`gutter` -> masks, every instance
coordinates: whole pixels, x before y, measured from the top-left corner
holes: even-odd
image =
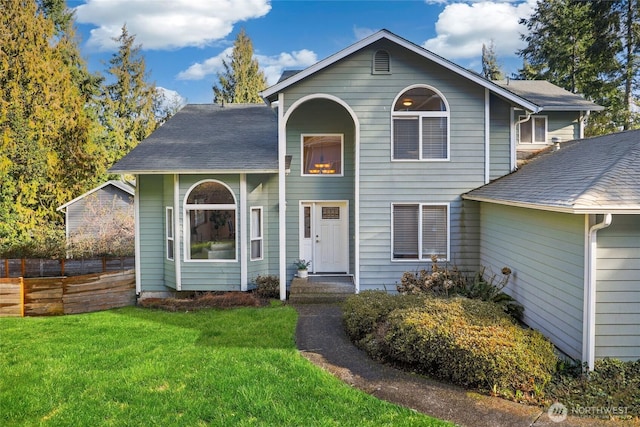
[[[597,232],[610,226],[612,219],[611,213],[606,213],[602,222],[595,224],[589,228],[587,236],[585,275],[583,322],[583,362],[587,362],[589,371],[593,371],[595,360],[595,347],[596,295],[596,290],[597,284],[596,280],[597,262]]]

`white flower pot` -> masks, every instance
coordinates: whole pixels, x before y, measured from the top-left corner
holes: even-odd
[[[303,278],[307,278],[308,276],[308,270],[304,269],[305,270],[298,270],[298,277]]]

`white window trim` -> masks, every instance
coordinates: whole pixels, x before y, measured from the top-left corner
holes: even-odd
[[[451,126],[450,113],[450,108],[447,100],[441,92],[432,86],[426,85],[412,85],[405,88],[398,93],[391,104],[391,151],[390,153],[392,162],[443,162],[450,161],[450,149],[451,143],[450,130]],[[394,159],[394,120],[396,117],[419,118],[419,144],[418,151],[419,155],[417,159]],[[446,154],[446,158],[423,158],[422,117],[435,117],[447,119],[447,128],[446,135],[447,141]],[[438,95],[445,105],[446,111],[394,111],[394,107],[401,96],[406,92],[415,88],[425,88],[432,91]]]
[[[548,145],[549,138],[548,125],[548,116],[544,115],[531,115],[529,119],[525,122],[519,122],[527,117],[521,115],[518,119],[518,142],[517,140],[518,145],[534,146],[537,145]],[[544,142],[536,142],[536,139],[534,121],[536,119],[544,119],[544,134],[545,138]],[[520,127],[524,124],[530,124],[531,128],[532,142],[521,142],[521,134]]]
[[[236,196],[232,189],[225,183],[221,181],[213,179],[205,179],[197,182],[188,189],[185,194],[183,204],[184,231],[183,259],[185,263],[238,263],[238,233],[236,233],[235,240],[235,249],[234,258],[230,259],[193,259],[189,258],[189,252],[191,249],[191,244],[190,240],[191,236],[189,218],[188,214],[190,210],[233,210],[235,213],[234,219],[236,224],[238,224],[238,205]],[[234,204],[188,204],[187,200],[192,190],[201,184],[206,182],[214,182],[220,184],[229,190],[234,200]]]
[[[325,178],[336,177],[344,177],[344,134],[338,133],[307,133],[301,134],[300,143],[300,172],[302,177],[321,177]],[[341,145],[340,149],[341,153],[340,154],[341,170],[340,174],[304,174],[304,137],[313,137],[315,136],[339,136]]]
[[[427,261],[431,262],[431,257],[424,258],[422,254],[423,233],[422,230],[422,208],[425,206],[446,206],[447,210],[446,217],[446,229],[447,239],[446,258],[438,258],[438,262],[448,262],[450,259],[450,241],[451,237],[450,218],[451,212],[450,203],[429,203],[407,202],[395,202],[391,204],[390,210],[391,220],[391,233],[390,258],[393,263],[411,263]],[[394,238],[395,234],[394,225],[394,205],[414,206],[418,206],[419,219],[418,220],[418,258],[411,259],[399,258],[394,258],[393,254],[394,250]]]
[[[250,207],[250,243],[249,247],[250,259],[252,261],[259,261],[264,259],[264,216],[263,218],[264,211],[262,205],[257,207]],[[253,220],[252,215],[253,211],[260,211],[260,221],[259,226],[260,236],[258,237],[254,237]],[[253,258],[252,253],[252,243],[259,240],[260,244],[260,257]]]
[[[166,259],[170,261],[175,261],[175,231],[174,229],[175,225],[174,216],[174,212],[173,207],[167,206],[165,210],[165,245]],[[172,251],[173,255],[171,258],[169,255],[169,244],[173,249]],[[169,231],[172,231],[171,236]]]

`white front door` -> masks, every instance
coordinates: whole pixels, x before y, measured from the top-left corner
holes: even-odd
[[[303,203],[301,211],[301,237],[300,246],[301,258],[312,261],[310,268],[311,273],[347,273],[349,266],[349,250],[348,203],[343,201],[336,202],[323,202]]]

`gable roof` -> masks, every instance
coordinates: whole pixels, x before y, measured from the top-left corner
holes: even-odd
[[[278,93],[290,86],[360,50],[382,39],[389,40],[427,59],[432,61],[465,78],[476,83],[526,110],[536,113],[542,110],[542,106],[530,100],[487,79],[421,47],[388,31],[383,29],[322,60],[302,71],[285,72],[277,83],[259,93],[267,103],[276,101]],[[599,107],[592,103],[594,107]]]
[[[57,211],[61,211],[67,208],[67,207],[107,186],[113,186],[127,193],[131,196],[135,196],[135,187],[128,183],[123,181],[117,180],[109,180],[66,203],[57,208]]]
[[[640,129],[562,143],[559,150],[546,152],[525,165],[519,170],[463,195],[464,199],[516,206],[573,213],[621,213],[640,214]]]
[[[109,173],[153,174],[170,173],[229,173],[242,171],[249,172],[278,172],[277,147],[277,118],[275,112],[268,106],[257,104],[189,104],[184,107],[119,161],[110,168]]]
[[[493,81],[498,85],[511,92],[534,103],[546,111],[600,111],[605,108],[586,99],[581,96],[568,91],[547,81],[541,80],[510,80]]]

